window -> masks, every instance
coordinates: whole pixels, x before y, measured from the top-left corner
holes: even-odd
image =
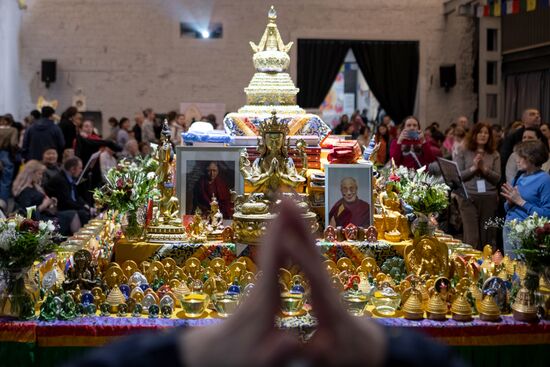
[[[488,61],[487,63],[487,67],[486,71],[487,77],[486,84],[489,85],[496,85],[497,83],[497,72],[498,62],[496,61]]]
[[[498,30],[489,28],[487,30],[487,51],[498,51]]]
[[[487,103],[486,101],[487,109],[487,117],[490,118],[497,118],[497,94],[487,94],[486,97]]]

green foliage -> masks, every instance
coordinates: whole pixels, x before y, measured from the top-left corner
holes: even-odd
[[[102,206],[107,205],[111,209],[117,210],[121,213],[134,212],[146,203],[149,198],[157,194],[157,176],[155,172],[158,167],[158,162],[154,159],[149,157],[143,159],[139,158],[134,162],[122,161],[115,167],[108,171],[105,179],[106,183],[100,188],[96,188],[93,195],[97,205]]]

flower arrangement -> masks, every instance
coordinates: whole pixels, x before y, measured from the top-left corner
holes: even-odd
[[[121,213],[136,212],[138,208],[143,207],[147,201],[156,191],[156,185],[157,183],[155,171],[159,164],[152,158],[139,159],[135,162],[131,162],[123,160],[115,167],[108,171],[105,179],[106,183],[102,187],[95,189],[93,196],[98,206],[106,206]]]
[[[35,221],[31,219],[26,219],[20,216],[7,219],[0,219],[0,270],[7,271],[28,268],[36,261],[55,250],[59,239],[56,227],[52,221]]]
[[[60,239],[56,227],[52,221],[36,221],[17,216],[9,219],[0,219],[0,315],[29,318],[34,316],[34,306],[32,298],[26,289],[25,282],[29,269],[35,261],[40,260],[55,250]]]
[[[550,267],[550,218],[541,217],[536,213],[522,221],[514,220],[510,221],[506,225],[509,229],[509,238],[516,248],[515,251],[518,255],[526,264],[528,268],[538,273]]]
[[[439,181],[436,178],[425,171],[425,166],[415,171],[409,171],[408,174],[401,176],[400,185],[400,197],[404,202],[412,207],[415,212],[427,215],[438,212],[444,209],[448,206],[448,193],[450,189],[446,184]]]

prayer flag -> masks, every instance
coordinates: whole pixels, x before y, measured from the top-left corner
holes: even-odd
[[[516,14],[519,13],[520,7],[520,0],[513,0],[512,7],[512,14]]]
[[[507,0],[506,3],[506,14],[513,14],[513,0]]]
[[[537,0],[527,0],[527,12],[536,10]]]
[[[493,16],[501,16],[501,3],[497,1],[496,1],[494,5]]]
[[[490,15],[490,11],[489,7],[490,9],[489,5],[486,5],[482,8],[484,8],[483,15],[484,16],[488,16]]]
[[[520,9],[519,11],[521,12],[525,12],[527,8],[527,0],[520,0]]]
[[[478,5],[476,8],[476,14],[478,18],[484,17],[483,16],[484,10],[484,6]]]

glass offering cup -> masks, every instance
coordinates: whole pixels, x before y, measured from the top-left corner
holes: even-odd
[[[181,297],[180,301],[186,317],[199,317],[203,315],[205,311],[209,301],[208,295],[199,293],[191,293]]]
[[[382,315],[386,316],[390,316],[394,315],[400,304],[401,300],[401,296],[397,293],[389,294],[385,292],[376,291],[373,296],[371,300],[377,312]]]
[[[281,295],[281,312],[286,316],[295,316],[301,313],[304,302],[304,294],[300,293],[283,292]]]
[[[225,293],[219,292],[221,293],[215,293],[212,298],[212,301],[216,310],[219,316],[224,318],[228,317],[233,314],[236,310],[240,302],[240,298],[238,294],[233,294]]]
[[[365,307],[367,305],[369,298],[367,294],[363,293],[356,293],[353,292],[349,293],[344,293],[342,296],[342,300],[344,305],[348,311],[352,316],[363,316]]]

